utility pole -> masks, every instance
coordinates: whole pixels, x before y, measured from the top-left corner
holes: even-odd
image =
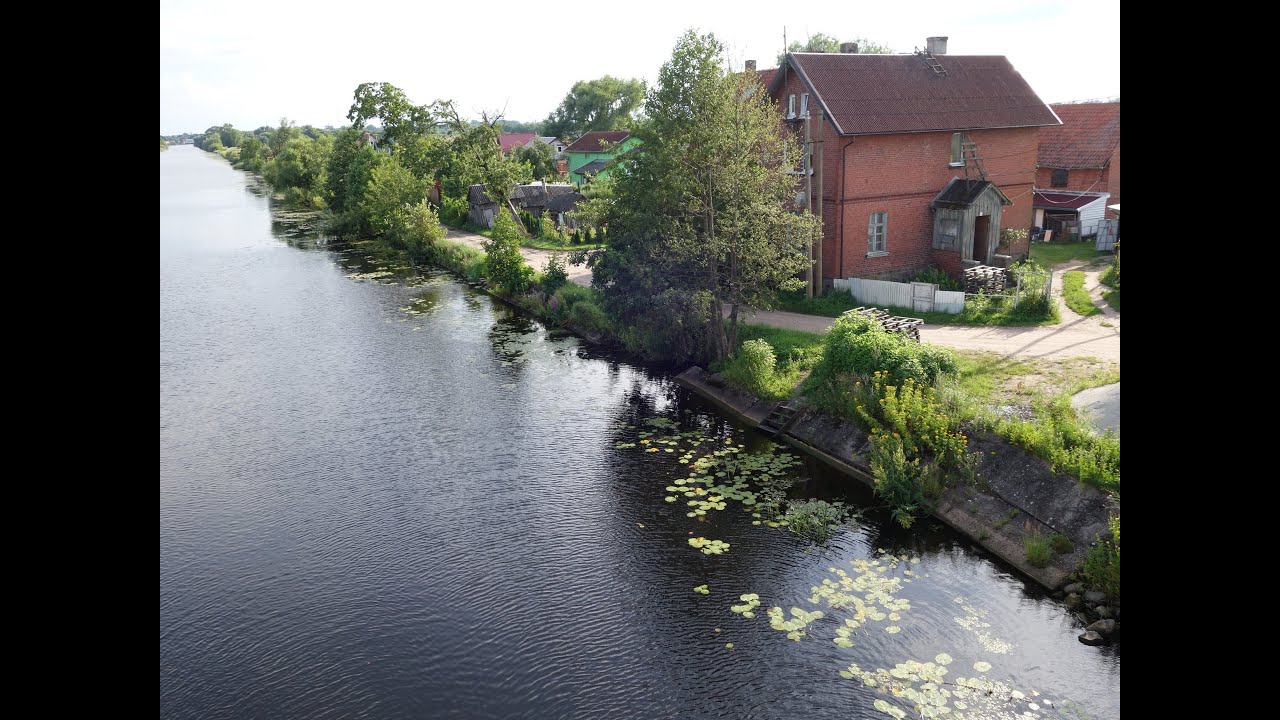
[[[813,179],[811,163],[812,146],[810,114],[806,114],[804,121],[805,137],[802,158],[802,169],[804,173],[806,184],[806,190],[805,194],[808,212],[812,215],[814,206],[813,199]],[[813,235],[809,234],[808,255],[811,262],[807,265],[806,276],[807,281],[806,298],[811,300],[815,296],[814,287],[815,283],[814,266],[813,260],[814,250]]]
[[[821,226],[823,219],[824,203],[824,192],[823,173],[824,167],[823,144],[824,118],[821,106],[815,103],[811,103],[810,114],[817,118],[816,136],[814,140],[813,156],[815,160],[816,179],[815,184],[818,192],[816,216]],[[815,286],[812,293],[818,297],[822,297],[824,286],[823,261],[823,238],[826,234],[824,229],[819,236],[817,241]]]

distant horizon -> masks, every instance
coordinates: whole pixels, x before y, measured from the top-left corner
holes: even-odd
[[[736,69],[754,58],[761,69],[775,67],[785,34],[790,43],[820,32],[846,41],[861,36],[905,54],[924,45],[927,36],[948,35],[948,55],[1005,55],[1046,105],[1119,98],[1119,1],[1111,0],[1004,0],[978,14],[939,0],[920,0],[908,12],[880,6],[856,7],[857,20],[849,20],[850,4],[819,0],[805,20],[771,18],[775,5],[761,2],[688,4],[654,0],[640,13],[610,6],[561,17],[542,26],[497,21],[528,6],[501,1],[484,6],[496,19],[478,22],[473,8],[391,3],[353,24],[349,5],[328,0],[269,3],[228,0],[211,16],[207,5],[188,0],[162,0],[160,24],[160,135],[175,136],[229,123],[241,130],[278,125],[283,116],[300,125],[343,128],[355,88],[362,82],[387,82],[402,88],[415,105],[451,99],[466,118],[500,110],[510,122],[544,122],[576,82],[608,76],[642,79],[651,86],[680,34],[689,28],[712,33],[726,45],[726,60]],[[626,44],[600,41],[619,27],[626,27]],[[251,17],[254,23],[228,22],[219,18]],[[457,29],[477,27],[471,36]]]

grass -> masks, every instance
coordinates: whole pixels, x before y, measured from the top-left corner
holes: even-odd
[[[1049,538],[1049,543],[1054,553],[1061,555],[1066,555],[1074,552],[1074,546],[1068,537],[1060,533],[1054,533]]]
[[[1034,242],[1030,243],[1030,259],[1046,267],[1051,267],[1055,265],[1077,260],[1091,260],[1106,254],[1096,250],[1094,241],[1070,242],[1055,242],[1050,243]]]
[[[1011,508],[1004,517],[994,523],[992,527],[996,530],[1000,530],[1008,524],[1012,519],[1018,515],[1020,511],[1015,508]]]
[[[739,323],[739,343],[755,339],[764,339],[773,347],[779,362],[794,362],[807,372],[821,359],[823,335],[800,331],[779,329],[767,325]]]
[[[1103,298],[1115,311],[1120,312],[1120,290],[1116,289],[1103,292]]]
[[[739,324],[739,346],[735,350],[735,356],[727,360],[713,365],[710,370],[720,374],[731,384],[767,400],[782,400],[789,396],[803,378],[822,357],[822,336],[799,331],[783,330],[756,324]],[[773,348],[775,362],[770,369],[749,363],[740,351],[744,343],[763,339]]]
[[[1050,558],[1050,540],[1042,537],[1037,527],[1024,541],[1024,547],[1027,561],[1034,567],[1039,568],[1043,568],[1048,565]]]
[[[1065,273],[1063,277],[1063,297],[1068,307],[1074,312],[1084,317],[1101,314],[1101,310],[1093,304],[1092,299],[1088,291],[1084,289],[1085,274],[1080,271],[1071,271]]]
[[[928,323],[939,324],[988,326],[1021,326],[1054,325],[1062,322],[1054,306],[1049,317],[1030,317],[1018,314],[1016,310],[1006,307],[1000,299],[994,299],[981,306],[971,300],[966,302],[965,310],[959,314],[940,312],[922,312],[900,307],[870,305],[856,301],[848,292],[833,291],[820,298],[806,299],[802,293],[784,293],[778,297],[778,309],[792,312],[829,317],[837,317],[846,311],[860,306],[877,307],[897,316],[920,318]]]
[[[988,352],[956,350],[958,370],[954,377],[958,394],[971,402],[983,406],[1028,404],[1031,400],[1066,393],[1073,394],[1081,390],[1118,382],[1120,378],[1119,366],[1087,357],[1077,357],[1066,359],[1036,358],[1011,358]]]

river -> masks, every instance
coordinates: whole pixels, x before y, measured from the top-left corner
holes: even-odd
[[[272,202],[242,172],[192,146],[176,146],[160,155],[160,714],[162,718],[888,718],[896,710],[916,717],[912,696],[946,707],[953,717],[1119,717],[1119,648],[1083,646],[1072,613],[970,543],[927,517],[907,532],[894,524],[865,490],[809,461],[796,460],[794,495],[842,499],[864,508],[861,519],[821,547],[757,519],[742,501],[691,519],[684,495],[689,468],[715,447],[728,459],[768,449],[772,443],[733,424],[671,381],[670,374],[588,346],[577,338],[547,328],[440,272],[412,273],[389,267],[357,246],[329,247],[273,218]],[[765,613],[771,607],[823,612],[791,639]],[[700,536],[730,543],[728,553],[707,555],[687,542]]]

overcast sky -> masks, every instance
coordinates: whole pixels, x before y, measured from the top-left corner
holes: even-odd
[[[1120,95],[1119,0],[996,0],[986,3],[959,3],[949,0],[764,2],[755,0],[651,0],[629,3],[565,2],[545,4],[491,0],[479,2],[367,2],[267,0],[162,0],[160,7],[160,134],[178,134],[228,122],[244,130],[277,123],[285,116],[299,124],[342,125],[356,85],[369,81],[389,82],[402,88],[416,104],[452,98],[466,116],[505,108],[506,118],[527,121],[545,119],[576,81],[609,75],[653,80],[685,28],[710,31],[727,44],[734,67],[755,58],[761,69],[774,66],[785,32],[789,42],[820,32],[846,39],[866,37],[904,53],[923,46],[926,36],[949,35],[949,54],[1006,55],[1045,102],[1106,98]]]

